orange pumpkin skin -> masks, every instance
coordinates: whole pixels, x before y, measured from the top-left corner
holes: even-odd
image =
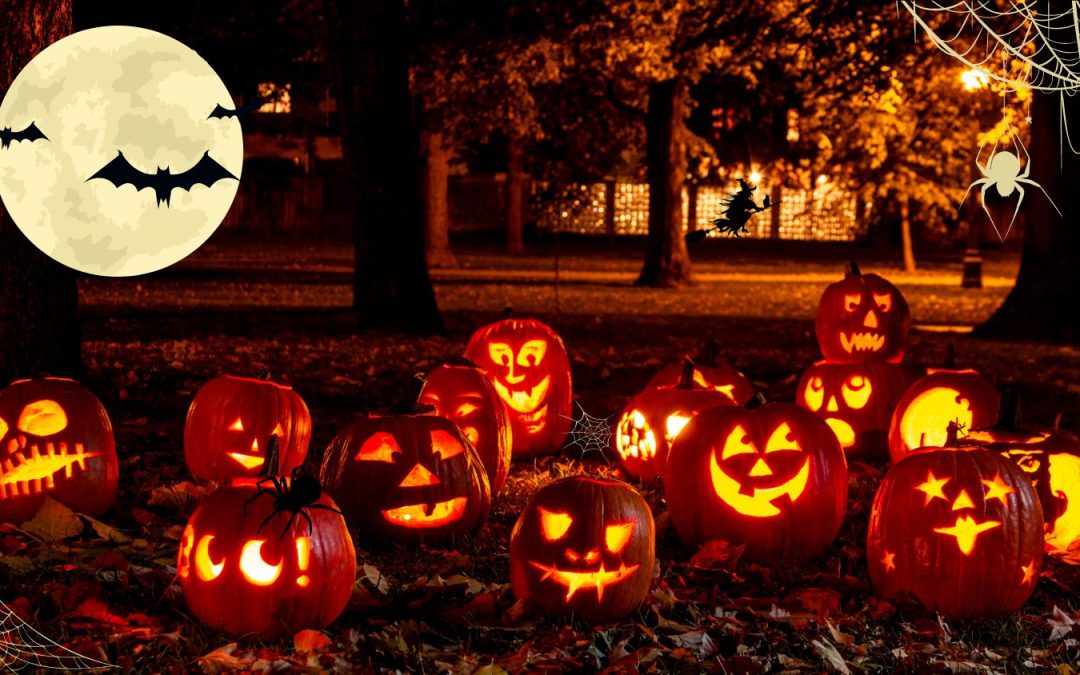
[[[188,411],[184,433],[185,458],[189,469],[196,478],[217,481],[262,475],[266,449],[270,435],[277,435],[280,449],[280,474],[287,475],[306,460],[311,433],[311,417],[305,402],[291,387],[260,379],[224,375],[212,379],[199,389]]]
[[[894,465],[884,478],[874,499],[868,533],[867,560],[870,577],[881,596],[897,601],[914,600],[949,617],[980,618],[1013,614],[1025,603],[1035,587],[1043,555],[1043,513],[1033,487],[1016,465],[991,452],[968,446],[919,450]]]
[[[305,509],[313,524],[310,530],[306,519],[300,515],[285,529],[292,514],[286,511],[273,516],[260,530],[260,524],[274,512],[274,496],[267,494],[248,502],[256,493],[256,479],[239,479],[233,484],[217,489],[194,511],[182,536],[177,565],[180,584],[191,612],[204,624],[234,636],[255,636],[261,639],[291,635],[303,629],[317,629],[329,625],[341,614],[350,599],[355,580],[356,560],[354,546],[342,515],[323,509]],[[324,493],[316,503],[336,509],[334,502]]]
[[[735,405],[743,405],[752,398],[755,392],[754,386],[746,376],[725,362],[721,362],[714,366],[696,364],[693,376],[694,382],[703,387],[710,388],[722,393]],[[672,364],[662,368],[647,382],[646,389],[673,387],[679,383],[683,366],[679,364]]]
[[[921,374],[916,368],[905,364],[878,363],[840,364],[821,361],[814,364],[804,372],[796,390],[796,403],[818,414],[833,430],[847,456],[863,459],[884,459],[888,457],[888,430],[894,408],[908,388]]]
[[[754,410],[732,406],[714,407],[695,416],[673,443],[662,479],[671,520],[682,542],[694,547],[715,539],[746,545],[745,556],[760,560],[798,561],[818,556],[835,539],[843,520],[847,497],[847,467],[845,457],[833,432],[823,420],[807,410],[788,403],[770,403]]]
[[[475,449],[454,423],[445,418],[433,415],[417,414],[358,419],[351,423],[332,440],[325,453],[320,475],[323,486],[339,504],[353,530],[364,543],[374,545],[391,542],[437,544],[451,543],[455,537],[476,532],[487,518],[490,508],[491,494],[486,472]]]
[[[815,323],[816,337],[825,360],[838,363],[899,362],[903,356],[910,320],[910,312],[904,297],[894,285],[876,274],[861,274],[853,262],[845,278],[828,286],[821,297]]]
[[[718,405],[735,405],[728,395],[711,387],[707,388],[698,385],[687,372],[681,383],[677,380],[676,385],[648,388],[631,399],[624,409],[613,435],[612,442],[628,474],[640,480],[650,480],[662,475],[671,444],[689,420],[702,411]]]
[[[471,335],[464,355],[487,372],[500,396],[508,406],[512,428],[512,453],[514,457],[529,457],[556,452],[563,445],[571,423],[572,385],[569,359],[562,341],[556,332],[544,323],[534,319],[505,319],[479,328]]]
[[[500,492],[508,474],[511,460],[511,429],[508,410],[484,371],[476,366],[447,364],[437,367],[426,376],[418,403],[434,407],[436,414],[449,419],[455,423],[474,446],[487,472],[493,498]]]
[[[118,486],[118,462],[111,423],[105,409],[95,395],[72,379],[50,378],[17,381],[0,391],[0,522],[21,523],[31,518],[40,510],[48,495],[78,512],[99,517],[113,504]]]
[[[638,608],[648,593],[655,565],[655,527],[651,512],[643,497],[629,485],[620,481],[582,476],[572,476],[550,483],[537,492],[521,514],[512,530],[510,552],[510,583],[517,598],[530,601],[550,613],[579,616],[593,623],[604,623],[621,619]]]
[[[1001,397],[990,381],[974,370],[932,369],[908,388],[895,407],[889,426],[888,444],[892,462],[898,462],[917,448],[930,446],[941,447],[945,441],[945,430],[950,422],[957,421],[966,430],[988,426],[996,420]]]

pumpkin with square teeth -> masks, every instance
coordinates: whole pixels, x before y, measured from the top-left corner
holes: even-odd
[[[118,462],[111,422],[101,402],[88,390],[72,379],[48,378],[17,381],[0,391],[0,522],[21,523],[33,517],[41,508],[47,495],[78,512],[93,516],[101,516],[114,502],[118,484]]]
[[[311,417],[305,402],[293,388],[262,379],[223,375],[209,381],[199,389],[188,411],[184,433],[185,458],[189,469],[196,478],[219,481],[240,477],[255,477],[263,474],[267,439],[273,434],[279,439],[281,472],[286,475],[306,459],[311,432]]]
[[[528,457],[555,452],[562,446],[571,424],[572,385],[569,359],[563,342],[554,330],[538,320],[513,318],[499,321],[477,329],[470,338],[464,356],[484,369],[490,376],[496,390],[509,408],[512,431],[512,453],[514,457]]]
[[[486,519],[490,508],[491,494],[486,471],[470,441],[450,419],[417,410],[416,413],[358,419],[351,423],[332,440],[326,451],[320,473],[323,485],[339,504],[354,532],[367,544],[392,542],[436,544],[451,543],[455,537],[476,532]]]
[[[746,545],[746,555],[756,559],[794,561],[818,556],[835,538],[842,524],[847,498],[847,469],[845,457],[833,432],[823,420],[803,408],[788,403],[773,403],[755,408],[724,406],[703,411],[693,418],[672,445],[662,479],[672,523],[683,542],[694,547],[715,539]]]
[[[888,456],[888,430],[894,409],[906,390],[921,375],[917,368],[905,364],[877,363],[844,364],[819,361],[805,371],[796,389],[796,403],[816,413],[826,422],[836,435],[842,448],[849,457],[883,459]]]
[[[1043,514],[1036,492],[1021,470],[1012,462],[993,452],[969,446],[956,446],[956,425],[952,425],[946,447],[929,447],[908,455],[889,470],[879,487],[872,506],[867,543],[867,563],[872,581],[882,596],[902,603],[914,599],[927,608],[949,617],[978,618],[1009,615],[1019,610],[1030,596],[1038,579],[1043,555]]]
[[[447,418],[455,423],[474,446],[487,472],[493,497],[501,490],[509,471],[511,456],[511,429],[508,409],[484,370],[467,361],[460,363],[448,363],[435,368],[426,377],[419,400],[419,404],[432,406],[436,414]]]
[[[720,357],[720,344],[715,341],[710,341],[693,360],[694,368],[691,380],[701,387],[713,389],[722,393],[736,405],[743,405],[752,398],[755,392],[754,387],[748,378]],[[679,384],[683,377],[684,364],[672,364],[662,368],[647,382],[646,389],[673,387]]]
[[[624,617],[639,607],[647,595],[655,567],[655,526],[649,506],[638,492],[624,482],[585,476],[574,476],[555,481],[540,489],[521,513],[511,533],[510,558],[511,585],[517,598],[532,602],[547,612],[579,616],[594,623],[610,622]]]
[[[697,384],[695,363],[687,359],[680,378],[675,385],[648,388],[630,400],[624,409],[613,436],[613,444],[628,474],[642,480],[650,480],[662,474],[671,444],[689,421],[699,412],[718,405],[735,405],[726,392]]]
[[[904,297],[894,285],[876,274],[862,274],[853,260],[844,279],[828,286],[821,297],[815,323],[817,339],[825,360],[838,363],[899,362],[903,356],[910,319],[910,312]]]

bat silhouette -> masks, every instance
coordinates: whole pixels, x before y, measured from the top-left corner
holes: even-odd
[[[20,141],[27,141],[31,142],[35,140],[42,139],[49,140],[36,126],[35,122],[31,122],[28,126],[19,131],[12,131],[11,127],[0,128],[0,148],[8,148],[11,142]]]
[[[228,109],[218,103],[208,116],[207,119],[234,117],[238,120],[245,117],[254,112],[265,103],[271,100],[271,97],[255,96],[244,105],[236,109]]]
[[[168,208],[172,189],[190,190],[195,184],[202,184],[208,187],[223,179],[239,180],[205,152],[201,159],[190,169],[181,173],[171,174],[169,167],[159,168],[156,174],[145,173],[133,167],[119,149],[117,156],[90,177],[87,181],[97,178],[106,179],[117,187],[132,183],[137,191],[149,188],[154,190],[159,207],[163,202]]]

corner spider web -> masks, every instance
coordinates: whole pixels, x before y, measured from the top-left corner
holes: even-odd
[[[21,619],[7,605],[0,601],[0,671],[7,670],[18,672],[29,668],[65,671],[103,669],[116,667],[110,664],[79,654],[49,639]]]
[[[602,418],[590,416],[584,409],[579,402],[575,401],[577,412],[573,417],[561,416],[572,421],[572,426],[568,433],[569,439],[564,448],[574,447],[578,449],[582,458],[590,452],[598,452],[604,460],[608,461],[605,450],[610,448],[613,434],[610,422],[611,417]]]

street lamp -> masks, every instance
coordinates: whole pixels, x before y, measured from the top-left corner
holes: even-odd
[[[982,289],[982,259],[979,244],[979,233],[976,224],[976,216],[974,206],[968,206],[968,234],[967,247],[964,252],[962,260],[962,288]],[[975,68],[971,68],[962,72],[960,76],[961,83],[965,91],[975,92],[987,89],[989,85],[989,76],[985,71]],[[974,166],[971,171],[971,181],[977,180],[979,176]]]

